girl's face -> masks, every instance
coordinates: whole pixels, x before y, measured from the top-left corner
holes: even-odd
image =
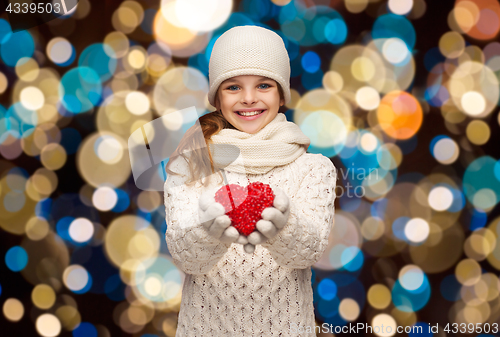
[[[266,77],[254,75],[240,75],[222,82],[218,90],[215,101],[217,110],[221,110],[223,115],[228,122],[240,131],[252,134],[257,133],[276,117],[280,106],[284,105],[284,99],[280,99],[277,82],[272,79]],[[250,112],[259,114],[247,117],[239,115],[237,112]]]

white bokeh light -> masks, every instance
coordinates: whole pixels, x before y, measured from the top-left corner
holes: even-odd
[[[79,265],[70,265],[64,270],[63,275],[63,282],[67,288],[73,291],[79,291],[83,289],[87,284],[89,280],[89,275],[86,269]]]
[[[371,325],[373,329],[373,333],[377,336],[387,337],[395,335],[397,330],[396,331],[397,325],[395,319],[390,315],[385,313],[380,313],[373,317]],[[384,327],[382,330],[382,326]]]
[[[42,91],[38,88],[33,86],[29,86],[21,90],[20,97],[20,102],[26,109],[33,110],[37,110],[43,107],[45,103],[45,97]]]
[[[37,319],[35,324],[37,332],[44,337],[54,337],[59,335],[61,331],[61,323],[57,317],[49,313],[41,314]]]
[[[47,44],[46,51],[47,56],[55,63],[61,64],[67,62],[71,57],[73,53],[73,49],[71,43],[67,39],[60,37],[54,38]]]
[[[233,0],[213,0],[209,1],[203,0],[178,0],[172,5],[169,0],[162,0],[162,13],[173,24],[187,28],[195,32],[207,32],[212,31],[221,26],[228,19],[233,7]],[[171,12],[174,8],[174,12],[169,15],[163,13],[168,11],[167,8],[169,8]],[[171,18],[175,15],[175,19]]]
[[[410,53],[406,44],[404,41],[398,38],[388,38],[384,43],[382,48],[382,52],[385,59],[392,64],[398,64],[404,61],[408,57]]]
[[[464,94],[461,99],[461,104],[464,112],[471,116],[477,116],[481,114],[485,111],[486,107],[486,102],[484,97],[481,93],[474,91],[469,91]]]
[[[453,194],[449,189],[445,187],[440,186],[432,189],[429,194],[428,198],[428,202],[432,209],[439,211],[443,211],[448,209],[452,205],[453,201]]]
[[[460,149],[457,144],[453,139],[449,138],[443,138],[435,143],[433,150],[433,154],[437,161],[443,164],[451,164],[456,161],[460,153]]]
[[[101,211],[108,211],[114,208],[118,201],[118,195],[114,189],[107,186],[98,187],[94,192],[92,196],[92,202],[95,208]]]
[[[361,147],[364,151],[369,153],[374,151],[377,149],[378,145],[378,140],[376,136],[369,132],[365,132],[361,137],[360,142]]]
[[[416,243],[420,243],[426,240],[430,232],[430,227],[427,221],[421,218],[413,218],[406,223],[404,230],[405,236],[412,242]]]
[[[403,267],[399,273],[399,281],[402,287],[408,290],[412,291],[417,289],[421,287],[424,281],[424,274],[421,268],[415,265],[408,265]]]
[[[145,291],[146,291],[148,295],[153,296],[157,296],[161,293],[162,289],[162,282],[159,277],[158,277],[154,275],[150,275],[146,280],[144,284]]]
[[[409,13],[412,10],[413,6],[413,0],[389,0],[388,2],[388,6],[391,11],[395,14],[400,15],[405,15]]]
[[[380,101],[380,96],[378,92],[373,88],[368,86],[364,86],[357,90],[355,98],[357,103],[362,109],[367,110],[372,110],[378,108]]]
[[[69,234],[72,239],[77,242],[85,242],[91,239],[94,233],[94,226],[91,221],[85,218],[78,218],[73,220],[69,227]]]
[[[132,114],[137,115],[142,115],[149,111],[150,107],[150,101],[148,97],[144,93],[136,91],[128,93],[125,100],[125,104],[127,108]]]
[[[124,149],[118,140],[112,136],[108,135],[102,135],[96,142],[96,153],[99,158],[104,162],[109,164],[113,164],[119,162],[123,156]]]

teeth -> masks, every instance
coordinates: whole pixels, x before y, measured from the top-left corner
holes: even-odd
[[[259,114],[263,112],[265,110],[260,110],[262,111],[245,112],[238,111],[237,113],[240,115],[245,116],[251,116]]]

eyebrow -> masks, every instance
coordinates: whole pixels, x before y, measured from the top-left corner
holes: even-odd
[[[236,79],[233,78],[229,79],[223,82],[228,83],[233,82],[240,83],[240,81]],[[260,77],[259,77],[258,81],[269,80],[273,80],[266,77],[262,76]]]

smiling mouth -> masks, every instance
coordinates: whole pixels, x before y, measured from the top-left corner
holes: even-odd
[[[266,111],[265,108],[264,110],[251,112],[252,113],[243,113],[239,111],[236,111],[235,113],[241,116],[247,116],[245,117],[253,116],[261,114],[265,111]]]

